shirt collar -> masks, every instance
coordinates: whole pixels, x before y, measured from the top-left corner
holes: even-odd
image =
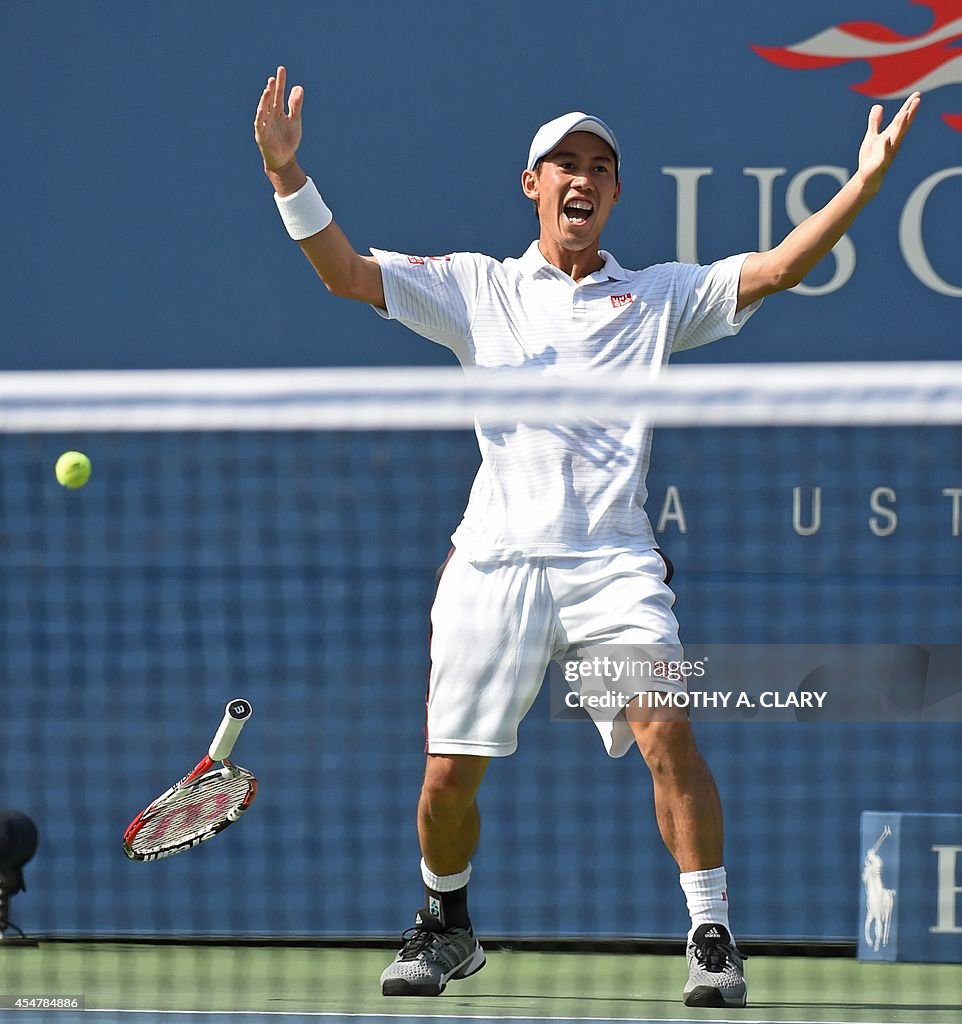
[[[518,260],[518,264],[524,273],[533,277],[542,272],[546,271],[550,272],[557,270],[545,258],[539,248],[538,240],[534,240],[526,251]],[[598,250],[604,260],[604,264],[602,268],[579,283],[601,283],[607,280],[623,281],[627,279],[628,274],[611,254],[604,250]]]

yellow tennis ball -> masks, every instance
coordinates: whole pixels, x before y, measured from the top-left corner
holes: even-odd
[[[56,462],[55,473],[58,482],[66,488],[75,489],[84,486],[90,478],[92,468],[90,460],[85,454],[75,451],[69,451],[62,454]]]

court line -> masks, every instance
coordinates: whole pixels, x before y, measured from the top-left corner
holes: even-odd
[[[523,1015],[385,1014],[346,1011],[218,1010],[183,1010],[107,1009],[87,1008],[84,1014],[101,1013],[155,1015],[171,1015],[203,1017],[223,1016],[228,1017],[334,1018],[349,1019],[353,1021],[369,1021],[373,1024],[388,1024],[392,1022],[449,1021],[498,1022],[502,1021],[565,1024],[892,1024],[885,1021],[860,1021],[844,1020],[752,1018],[744,1017],[736,1008],[734,1017],[721,1018],[643,1017],[539,1016]]]

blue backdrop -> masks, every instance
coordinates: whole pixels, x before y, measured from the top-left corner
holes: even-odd
[[[604,242],[627,267],[693,256],[704,262],[763,244],[786,233],[801,207],[820,204],[854,166],[871,99],[849,88],[870,76],[864,61],[803,70],[772,63],[751,48],[793,45],[841,22],[873,21],[861,38],[925,37],[933,22],[927,5],[869,0],[725,6],[561,3],[531,12],[515,4],[398,4],[9,2],[0,46],[9,97],[1,208],[4,311],[0,369],[447,363],[449,354],[358,306],[330,299],[280,225],[252,138],[252,114],[266,77],[280,61],[307,90],[302,158],[359,251],[372,244],[427,254],[470,248],[506,257],[523,251],[537,227],[517,182],[533,129],[565,109],[589,109],[613,124],[624,146],[624,197]],[[245,459],[170,439],[144,453],[120,439],[58,437],[8,441],[3,490],[3,661],[0,802],[37,815],[43,843],[15,915],[28,930],[392,932],[406,925],[419,895],[412,817],[419,782],[425,618],[434,570],[461,509],[476,456],[467,437],[458,449],[414,446],[432,491],[385,439],[347,455],[342,442],[294,438],[266,452],[248,480],[231,471]],[[688,521],[667,520],[662,539],[681,568],[677,583],[685,637],[699,641],[958,643],[959,546],[946,489],[962,487],[957,435],[855,446],[863,471],[846,470],[847,442],[826,433],[815,448],[766,449],[771,476],[761,492],[738,492],[718,517],[724,478],[700,476],[682,434],[656,440],[652,519],[670,485],[678,485]],[[858,924],[858,813],[865,808],[958,812],[959,726],[824,727],[805,734],[775,726],[707,726],[698,733],[727,800],[735,930],[748,935],[854,937]],[[652,822],[648,784],[636,757],[609,765],[590,728],[551,724],[541,704],[527,722],[520,753],[493,772],[475,892],[478,926],[489,932],[682,934],[684,903]],[[962,91],[952,82],[926,93],[919,118],[883,190],[802,294],[773,297],[737,338],[684,355],[689,362],[957,358],[962,295],[962,134],[941,116],[962,110]],[[144,800],[180,773],[235,689],[255,703],[248,748],[264,789],[249,818],[209,847],[158,865],[128,865],[118,847],[124,824]],[[82,493],[59,490],[48,469],[65,447],[91,448],[97,475]],[[881,537],[870,528],[870,495],[881,485],[898,493],[899,530]],[[807,538],[792,528],[792,488],[799,486],[807,525],[813,487],[824,486],[823,526]],[[356,461],[396,487],[384,501],[336,473]],[[706,438],[701,456],[709,468],[724,457],[725,442]],[[109,752],[120,752],[128,768],[112,782]]]
[[[4,306],[0,367],[158,367],[433,363],[449,360],[448,353],[325,293],[279,223],[252,139],[253,112],[267,76],[281,62],[307,91],[302,159],[358,250],[374,245],[422,254],[468,249],[503,257],[523,252],[536,226],[519,186],[520,171],[536,126],[568,109],[595,111],[615,127],[624,150],[624,195],[604,243],[629,267],[694,255],[703,262],[759,246],[760,207],[769,206],[775,240],[791,227],[786,200],[804,184],[801,202],[816,206],[838,186],[830,171],[807,176],[814,167],[853,170],[872,99],[850,89],[870,76],[868,64],[856,60],[805,72],[773,64],[751,48],[793,45],[841,22],[867,21],[908,37],[925,36],[933,22],[928,5],[896,0],[815,0],[800,6],[745,0],[736,5],[608,3],[602,11],[559,0],[547,11],[500,0],[479,5],[429,2],[416,7],[364,0],[351,4],[222,0],[120,3],[115,0],[6,0],[0,50],[11,112],[0,194]],[[717,361],[955,358],[958,349],[962,262],[957,241],[962,217],[962,137],[940,115],[962,110],[962,88],[951,82],[926,94],[916,125],[879,197],[850,232],[852,248],[814,272],[808,285],[832,287],[828,294],[780,297],[737,338],[684,358]],[[931,190],[911,207],[906,230],[920,223],[923,252],[913,242],[910,269],[899,243],[900,220],[914,192],[927,181]],[[918,279],[924,257],[947,295]],[[923,41],[906,44],[905,66]]]

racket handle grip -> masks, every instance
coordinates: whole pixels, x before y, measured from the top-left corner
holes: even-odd
[[[220,761],[229,756],[242,728],[253,712],[249,702],[241,697],[230,701],[226,706],[224,717],[209,747],[208,756],[214,761]]]

